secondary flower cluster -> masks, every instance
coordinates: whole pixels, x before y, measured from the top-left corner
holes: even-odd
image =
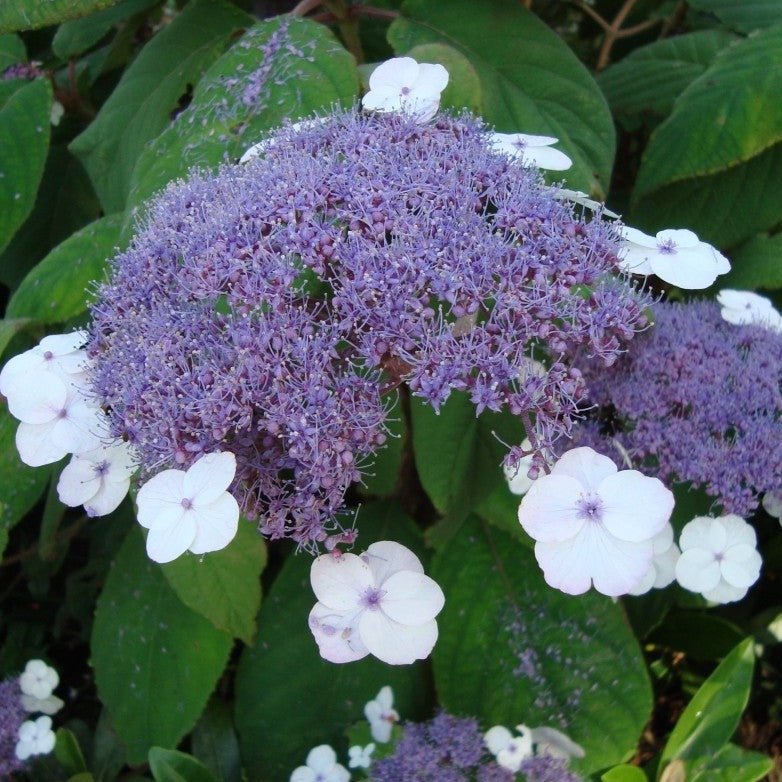
[[[585,369],[591,400],[601,408],[595,418],[574,430],[574,443],[591,445],[620,463],[621,459],[616,443],[634,464],[666,481],[686,481],[703,488],[720,503],[725,512],[747,516],[757,507],[759,495],[782,486],[782,334],[764,325],[732,323],[723,318],[719,304],[709,301],[697,301],[684,304],[661,303],[655,307],[655,327],[637,339],[632,350],[611,368],[593,366]]]
[[[475,118],[439,116],[426,125],[412,114],[346,111],[281,129],[250,162],[174,185],[156,199],[130,249],[113,260],[110,280],[99,289],[89,344],[92,392],[108,413],[112,435],[132,443],[147,477],[166,467],[185,470],[203,455],[230,451],[237,459],[231,490],[244,514],[258,520],[261,531],[272,538],[289,536],[308,548],[344,539],[338,516],[347,490],[385,440],[389,392],[402,381],[437,410],[455,389],[467,392],[477,408],[532,414],[541,447],[567,429],[585,390],[578,369],[560,360],[565,351],[578,351],[613,363],[632,334],[645,326],[644,299],[616,274],[620,245],[617,229],[607,222],[574,216],[572,205],[557,198],[537,172],[496,151],[486,130]],[[542,375],[526,371],[533,347],[546,366]]]

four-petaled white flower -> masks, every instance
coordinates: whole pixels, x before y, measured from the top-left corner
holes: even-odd
[[[621,216],[607,208],[604,203],[598,201],[593,199],[586,192],[562,188],[552,188],[553,196],[559,200],[567,200],[580,205],[594,211],[602,210],[601,214],[606,217],[617,219]]]
[[[520,133],[508,134],[495,132],[490,135],[489,140],[492,147],[496,152],[508,155],[521,162],[528,165],[532,164],[542,169],[561,171],[569,169],[572,165],[572,161],[567,155],[551,146],[560,140],[555,137],[531,135]]]
[[[58,481],[57,490],[60,501],[71,508],[83,504],[88,516],[100,516],[107,515],[116,509],[127,494],[130,486],[130,479],[137,469],[136,459],[129,444],[121,440],[117,440],[112,443],[82,454],[74,455],[69,463],[63,470]]]
[[[34,721],[26,721],[20,726],[15,751],[16,757],[23,761],[33,756],[47,754],[53,750],[56,741],[54,732],[52,730],[52,721],[50,716],[42,716]]]
[[[56,670],[39,659],[29,660],[19,679],[22,706],[26,711],[32,713],[38,712],[49,715],[54,714],[62,708],[65,702],[52,694],[59,683],[59,676]]]
[[[674,540],[674,533],[673,528],[669,522],[658,535],[652,539],[653,551],[653,557],[651,565],[639,584],[635,587],[629,590],[629,594],[637,596],[647,593],[653,588],[659,589],[667,586],[675,580],[675,568],[681,552]]]
[[[758,579],[762,560],[756,548],[756,535],[754,529],[740,516],[729,514],[719,518],[697,517],[683,527],[679,543],[682,553],[676,565],[676,578],[680,585],[691,591],[701,593],[706,599],[718,603],[734,602],[744,597],[750,587]]]
[[[381,743],[387,743],[390,739],[393,725],[399,721],[399,714],[393,707],[393,689],[387,685],[382,687],[375,699],[368,702],[364,707],[364,714],[370,726],[372,736],[375,741]]]
[[[518,461],[516,467],[511,467],[505,463],[503,466],[504,475],[511,493],[520,496],[525,494],[533,484],[535,479],[528,477],[528,473],[533,464],[534,453],[530,452]],[[526,437],[521,444],[521,448],[526,451],[531,451],[532,447],[531,441]]]
[[[349,782],[350,774],[346,768],[337,762],[337,755],[331,746],[324,744],[313,748],[308,754],[305,766],[300,766],[293,771],[290,778],[290,782]]]
[[[628,226],[622,226],[620,230],[623,238],[623,248],[619,263],[620,267],[631,273],[646,276],[654,274],[664,281],[683,289],[701,289],[709,287],[719,275],[729,272],[731,267],[729,260],[711,245],[701,241],[695,233],[686,229],[668,229],[660,231],[653,237]]]
[[[371,757],[376,747],[375,743],[369,743],[365,748],[357,745],[350,747],[348,751],[349,757],[348,768],[361,768],[368,769],[372,762]]]
[[[724,289],[717,294],[717,301],[722,306],[721,315],[724,320],[735,325],[759,325],[777,331],[782,331],[782,317],[769,299],[752,292]]]
[[[447,70],[440,64],[417,63],[412,57],[400,57],[391,59],[379,65],[371,74],[369,80],[369,91],[362,100],[364,110],[386,113],[399,111],[410,114],[420,123],[426,122],[433,118],[439,107],[441,93],[448,84],[449,76]]]
[[[436,617],[444,605],[444,596],[437,583],[424,574],[420,561],[409,549],[394,541],[381,541],[371,545],[360,557],[353,554],[324,554],[314,560],[311,569],[311,584],[318,601],[309,615],[309,625],[318,645],[321,656],[332,662],[342,663],[360,659],[371,653],[388,664],[409,664],[430,654],[438,636]]]
[[[654,538],[669,520],[674,504],[673,494],[657,479],[645,476],[634,470],[618,471],[612,460],[587,447],[567,451],[556,463],[549,474],[538,477],[520,504],[518,515],[522,527],[536,541],[535,554],[548,584],[569,594],[580,594],[588,590],[592,582],[599,592],[611,596],[625,594],[642,580],[652,562]]]
[[[170,562],[188,550],[198,555],[222,549],[236,536],[240,512],[237,502],[227,490],[235,475],[236,465],[235,455],[227,451],[202,456],[186,471],[171,469],[160,472],[142,486],[137,497],[139,523],[149,530],[146,543],[147,553],[152,560],[162,563]]]
[[[779,519],[782,524],[782,490],[777,490],[775,491],[770,491],[765,493],[762,500],[762,505],[767,514]]]
[[[536,755],[544,755],[565,760],[573,758],[584,758],[585,750],[566,735],[557,729],[548,727],[539,727],[529,730]],[[525,726],[519,724],[517,731],[527,730]]]
[[[491,728],[484,734],[484,742],[489,750],[496,758],[498,765],[514,773],[518,772],[523,761],[533,756],[533,744],[531,732],[523,725],[516,726],[520,735],[514,736],[506,727],[497,725]]]

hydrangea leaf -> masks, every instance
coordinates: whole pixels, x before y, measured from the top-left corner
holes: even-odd
[[[674,728],[662,753],[659,766],[661,772],[668,763],[676,759],[685,760],[711,756],[718,752],[729,740],[737,726],[748,701],[752,680],[754,665],[753,638],[747,638],[735,647],[701,686],[695,694]]]
[[[597,80],[615,114],[621,117],[634,116],[665,118],[671,113],[675,100],[687,86],[704,72],[719,52],[737,37],[725,30],[713,29],[679,35],[654,42],[633,50],[629,55],[599,74]]]
[[[153,747],[149,750],[148,759],[150,768],[155,782],[217,782],[217,777],[197,759],[192,756],[182,752],[157,747]]]
[[[191,734],[191,751],[216,777],[224,782],[241,782],[242,776],[238,740],[233,724],[231,710],[228,704],[217,696],[213,696]]]
[[[120,82],[103,105],[94,121],[71,143],[70,148],[84,163],[105,211],[110,214],[124,209],[135,163],[146,144],[157,136],[169,125],[182,97],[224,50],[231,37],[239,30],[252,24],[251,17],[225,0],[194,0],[169,24],[153,37],[123,74]]]
[[[476,70],[466,56],[451,46],[441,43],[430,43],[416,46],[405,54],[422,63],[435,63],[443,65],[449,73],[449,81],[441,96],[441,106],[459,111],[465,108],[478,115],[483,115],[483,106],[480,79]]]
[[[677,609],[671,612],[657,628],[650,635],[649,641],[685,654],[689,658],[701,660],[718,661],[727,656],[745,636],[739,627],[725,619],[709,611],[698,611]]]
[[[730,273],[721,279],[721,287],[728,288],[753,290],[759,288],[774,290],[782,287],[782,233],[771,236],[762,234],[753,237],[735,249],[731,255],[732,268]]]
[[[241,520],[237,534],[233,541],[224,549],[201,556],[186,554],[163,566],[162,570],[169,584],[185,605],[205,617],[218,628],[251,644],[256,630],[256,618],[261,602],[260,575],[266,563],[266,546],[254,526],[245,520]]]
[[[50,114],[52,103],[52,89],[48,80],[40,79],[25,81],[15,79],[0,83],[0,170],[2,185],[0,189],[0,252],[4,249],[32,210],[40,181],[43,174],[50,137]]]
[[[703,74],[692,82],[677,98],[672,114],[652,134],[643,157],[633,197],[635,201],[649,196],[664,187],[678,181],[715,174],[751,160],[782,140],[782,105],[778,98],[782,88],[782,68],[776,67],[782,50],[782,24],[744,39],[722,50]]]
[[[36,318],[43,323],[59,323],[82,314],[86,311],[88,298],[86,290],[90,283],[102,278],[107,259],[113,255],[118,242],[122,219],[122,215],[112,215],[100,219],[78,231],[55,248],[27,275],[13,295],[8,306],[7,314],[13,318],[28,317]]]
[[[4,70],[9,66],[26,60],[26,52],[24,44],[19,36],[10,34],[0,35],[0,70]]]
[[[600,778],[601,782],[648,782],[648,779],[644,771],[637,767],[624,764],[617,766],[602,774]]]
[[[439,512],[457,521],[461,520],[495,489],[504,483],[501,461],[507,449],[503,444],[520,442],[523,436],[520,421],[512,415],[487,412],[478,417],[475,412],[475,407],[466,394],[454,391],[438,414],[427,404],[414,398],[411,405],[414,455],[419,475],[424,488]]]
[[[398,396],[393,405],[389,410],[386,421],[389,431],[387,440],[383,448],[378,451],[372,464],[362,478],[362,483],[358,488],[361,493],[371,496],[386,497],[395,493],[403,460],[403,448],[407,434],[402,407]]]
[[[381,686],[390,685],[394,692],[394,706],[406,720],[421,716],[426,689],[423,663],[407,666],[388,666],[371,657],[345,665],[335,665],[321,659],[307,623],[308,614],[315,602],[309,581],[311,558],[305,555],[289,557],[271,588],[260,611],[258,637],[254,646],[246,649],[240,661],[235,690],[237,695],[235,720],[239,734],[243,763],[251,779],[287,779],[293,769],[304,762],[308,748],[325,742],[345,750],[343,734],[345,726],[363,718],[363,705],[375,697]],[[360,535],[355,551],[360,552],[376,540],[393,539],[420,553],[420,540],[411,520],[392,502],[363,505],[359,518]]]
[[[143,763],[151,746],[174,747],[196,722],[225,665],[232,643],[231,635],[217,629],[206,619],[184,605],[169,585],[159,566],[147,559],[140,529],[133,527],[119,551],[97,604],[91,642],[91,656],[100,700],[109,710],[114,728],[126,746],[130,764]]]
[[[324,26],[302,19],[279,17],[258,23],[240,39],[209,69],[195,89],[192,102],[141,156],[134,171],[130,204],[136,206],[171,180],[184,176],[192,166],[207,167],[238,159],[250,147],[262,139],[267,130],[280,124],[287,118],[296,120],[337,104],[350,105],[356,98],[358,78],[353,58]]]
[[[586,774],[624,760],[635,747],[652,708],[651,689],[641,651],[618,604],[593,592],[575,598],[547,587],[532,552],[514,538],[472,517],[433,561],[432,576],[442,587],[447,600],[440,619],[440,637],[433,656],[436,686],[444,707],[450,712],[476,715],[483,724],[547,726],[561,730],[585,749],[587,755],[578,768]]]
[[[3,354],[11,340],[18,334],[36,325],[35,320],[30,318],[22,318],[18,319],[6,319],[0,320],[0,356]]]
[[[403,14],[390,25],[388,38],[397,53],[403,53],[419,45],[440,42],[455,48],[471,62],[480,79],[484,118],[499,131],[555,136],[561,141],[556,146],[573,159],[574,165],[565,176],[570,187],[601,195],[607,191],[613,159],[615,142],[614,124],[604,97],[586,68],[564,42],[539,18],[519,3],[491,0],[475,3],[470,0],[455,0],[445,3],[434,0],[407,0],[403,6]]]
[[[766,755],[746,750],[732,744],[728,744],[714,754],[696,759],[687,765],[687,782],[757,782],[762,779],[774,769],[774,760]]]
[[[67,20],[81,17],[114,4],[118,0],[46,0],[46,2],[37,2],[29,0],[5,0],[0,7],[0,33],[34,29],[60,23]]]
[[[777,0],[743,0],[739,3],[734,0],[689,0],[690,9],[695,11],[714,16],[727,27],[743,33],[749,33],[755,30],[775,25],[782,20],[782,4]]]

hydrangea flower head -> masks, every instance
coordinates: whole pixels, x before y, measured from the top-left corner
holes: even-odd
[[[756,548],[757,542],[755,531],[744,519],[733,513],[719,518],[697,517],[684,526],[680,538],[681,555],[675,569],[677,582],[686,589],[703,594],[706,599],[719,603],[728,603],[742,599],[750,587],[758,579],[762,560]]]
[[[419,63],[411,57],[398,57],[389,60],[379,65],[372,73],[369,80],[369,92],[363,97],[362,104],[365,110],[380,112],[403,112],[411,115],[419,122],[427,122],[435,116],[439,107],[440,95],[448,84],[449,74],[442,65],[436,64]]]
[[[568,450],[556,463],[549,474],[538,478],[522,500],[518,514],[522,527],[536,541],[535,554],[548,584],[569,594],[582,594],[593,584],[598,591],[611,597],[625,594],[639,583],[651,565],[653,553],[653,538],[665,527],[673,510],[674,496],[658,479],[646,477],[636,470],[619,471],[611,460],[586,447]]]
[[[728,322],[738,325],[757,324],[776,331],[782,331],[782,316],[775,308],[770,299],[749,291],[741,291],[729,289],[723,289],[718,294],[716,298],[721,307],[721,317]]]
[[[349,782],[350,774],[346,768],[337,762],[337,755],[330,745],[319,745],[309,752],[306,761],[306,765],[296,768],[291,775],[290,782]]]
[[[438,410],[454,390],[468,394],[478,413],[486,409],[532,415],[541,448],[569,429],[585,390],[578,367],[562,358],[569,349],[611,364],[635,332],[645,327],[645,297],[616,275],[619,247],[618,230],[607,222],[575,215],[571,204],[557,199],[535,169],[518,165],[491,150],[485,127],[475,118],[439,116],[426,125],[407,114],[347,111],[277,130],[263,154],[242,165],[199,174],[171,186],[154,201],[130,248],[116,258],[94,304],[89,346],[91,393],[109,415],[112,437],[128,441],[138,455],[143,480],[164,469],[186,470],[202,455],[227,451],[236,455],[236,476],[230,488],[245,516],[258,521],[260,532],[272,538],[290,537],[313,552],[346,532],[340,516],[348,487],[359,480],[387,438],[386,416],[400,383]],[[534,353],[545,367],[543,375],[521,372]]]
[[[310,612],[309,623],[322,657],[332,662],[341,663],[360,659],[371,653],[379,659],[390,664],[406,664],[428,657],[437,639],[438,631],[435,618],[444,605],[444,596],[439,586],[424,573],[420,561],[409,549],[393,541],[382,541],[373,544],[360,556],[352,554],[325,554],[314,560],[311,569],[311,583],[318,601]]]
[[[654,274],[666,282],[684,289],[703,289],[713,284],[717,277],[730,271],[730,261],[712,246],[699,240],[696,234],[686,229],[667,229],[660,231],[653,237],[628,226],[623,226],[621,230],[624,241],[624,251],[621,262],[624,269],[634,274],[645,275]]]
[[[11,779],[13,773],[21,769],[24,764],[16,754],[16,747],[19,737],[19,729],[25,721],[27,715],[21,701],[18,678],[9,678],[0,682],[0,779]]]
[[[569,169],[572,165],[572,160],[566,155],[551,146],[560,140],[555,137],[531,135],[520,133],[507,134],[494,132],[491,136],[491,144],[496,151],[526,164],[532,164],[541,169],[560,171]]]
[[[683,304],[661,303],[655,307],[655,327],[639,337],[632,350],[612,367],[583,365],[591,400],[610,421],[611,439],[602,436],[596,426],[579,427],[574,434],[577,444],[588,443],[613,459],[618,455],[612,441],[618,441],[637,467],[666,481],[687,481],[713,496],[726,512],[748,516],[757,506],[760,493],[776,490],[782,483],[782,335],[757,325],[734,325],[722,319],[719,305],[711,301],[696,301]]]

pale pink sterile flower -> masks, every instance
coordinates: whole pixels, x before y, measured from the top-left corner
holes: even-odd
[[[441,93],[448,84],[449,76],[447,70],[440,64],[419,63],[411,57],[398,57],[389,60],[379,65],[371,74],[369,80],[369,91],[362,100],[362,105],[365,110],[384,113],[391,112],[401,112],[412,115],[418,122],[426,122],[433,118],[439,107]]]
[[[495,757],[498,765],[514,773],[518,772],[523,761],[533,756],[533,744],[531,732],[524,725],[520,725],[516,727],[520,735],[514,736],[505,726],[495,726],[489,729],[484,735],[484,742],[489,750]]]
[[[620,230],[623,240],[619,264],[625,271],[644,276],[654,274],[664,281],[683,289],[701,289],[709,287],[722,274],[729,272],[731,267],[729,260],[711,245],[701,241],[695,233],[686,229],[666,229],[659,232],[653,237],[629,226],[622,226]]]
[[[724,320],[735,325],[759,325],[775,331],[782,331],[782,316],[776,309],[771,300],[750,291],[743,291],[728,289],[723,289],[718,294],[716,298],[721,307],[721,315]]]
[[[428,656],[436,643],[438,632],[435,618],[444,605],[444,596],[437,583],[424,574],[420,560],[409,549],[393,541],[381,541],[371,545],[361,556],[350,554],[324,554],[314,560],[311,569],[311,584],[318,601],[309,615],[309,625],[318,645],[321,656],[332,662],[342,663],[360,659],[370,653],[388,664],[408,664]]]
[[[372,736],[375,741],[381,743],[387,743],[391,736],[393,725],[399,722],[399,714],[393,707],[393,689],[387,685],[382,687],[375,699],[366,703],[364,707],[364,714],[370,726]]]
[[[290,782],[350,782],[350,773],[345,767],[338,763],[336,754],[331,746],[324,744],[313,748],[308,754],[305,766],[300,766],[293,771],[290,777]]]
[[[50,716],[42,716],[33,721],[26,721],[19,728],[18,740],[15,747],[15,753],[17,758],[24,761],[33,756],[47,754],[53,750],[57,739],[52,729],[52,721]]]
[[[635,470],[618,471],[612,460],[587,447],[567,451],[554,465],[550,474],[538,477],[522,501],[518,513],[521,526],[535,541],[535,555],[548,584],[569,594],[582,594],[593,584],[597,591],[610,596],[625,594],[640,582],[650,567],[653,555],[653,539],[668,522],[674,506],[673,494],[657,479],[648,477]]]
[[[84,506],[88,516],[101,516],[110,514],[118,507],[129,491],[131,477],[137,469],[137,460],[129,444],[121,440],[116,440],[91,451],[73,456],[70,462],[61,472],[57,487],[58,496],[61,502],[69,507]]]
[[[669,522],[652,540],[653,548],[653,557],[651,565],[639,584],[635,587],[629,590],[629,594],[637,596],[647,593],[653,588],[661,589],[667,586],[675,580],[675,567],[681,552],[674,540],[674,533],[673,528]]]
[[[146,543],[147,553],[152,560],[161,563],[172,561],[189,549],[193,554],[201,554],[225,548],[237,534],[240,511],[236,500],[227,490],[233,480],[236,469],[235,455],[226,451],[202,456],[186,471],[170,469],[158,473],[140,488],[137,498],[139,524],[149,530]]]
[[[508,155],[524,164],[537,166],[538,168],[557,171],[568,170],[572,165],[572,160],[564,153],[551,147],[560,140],[556,137],[532,135],[520,133],[507,134],[494,132],[490,135],[489,140],[492,147],[496,152]]]
[[[762,560],[756,548],[757,540],[754,528],[742,518],[733,513],[719,518],[697,517],[683,527],[679,543],[682,552],[675,569],[677,582],[687,590],[700,593],[708,600],[718,603],[734,602],[743,598],[751,585],[758,581]]]
[[[762,505],[765,511],[770,515],[778,519],[782,522],[782,490],[777,490],[775,491],[766,492],[762,500]]]

